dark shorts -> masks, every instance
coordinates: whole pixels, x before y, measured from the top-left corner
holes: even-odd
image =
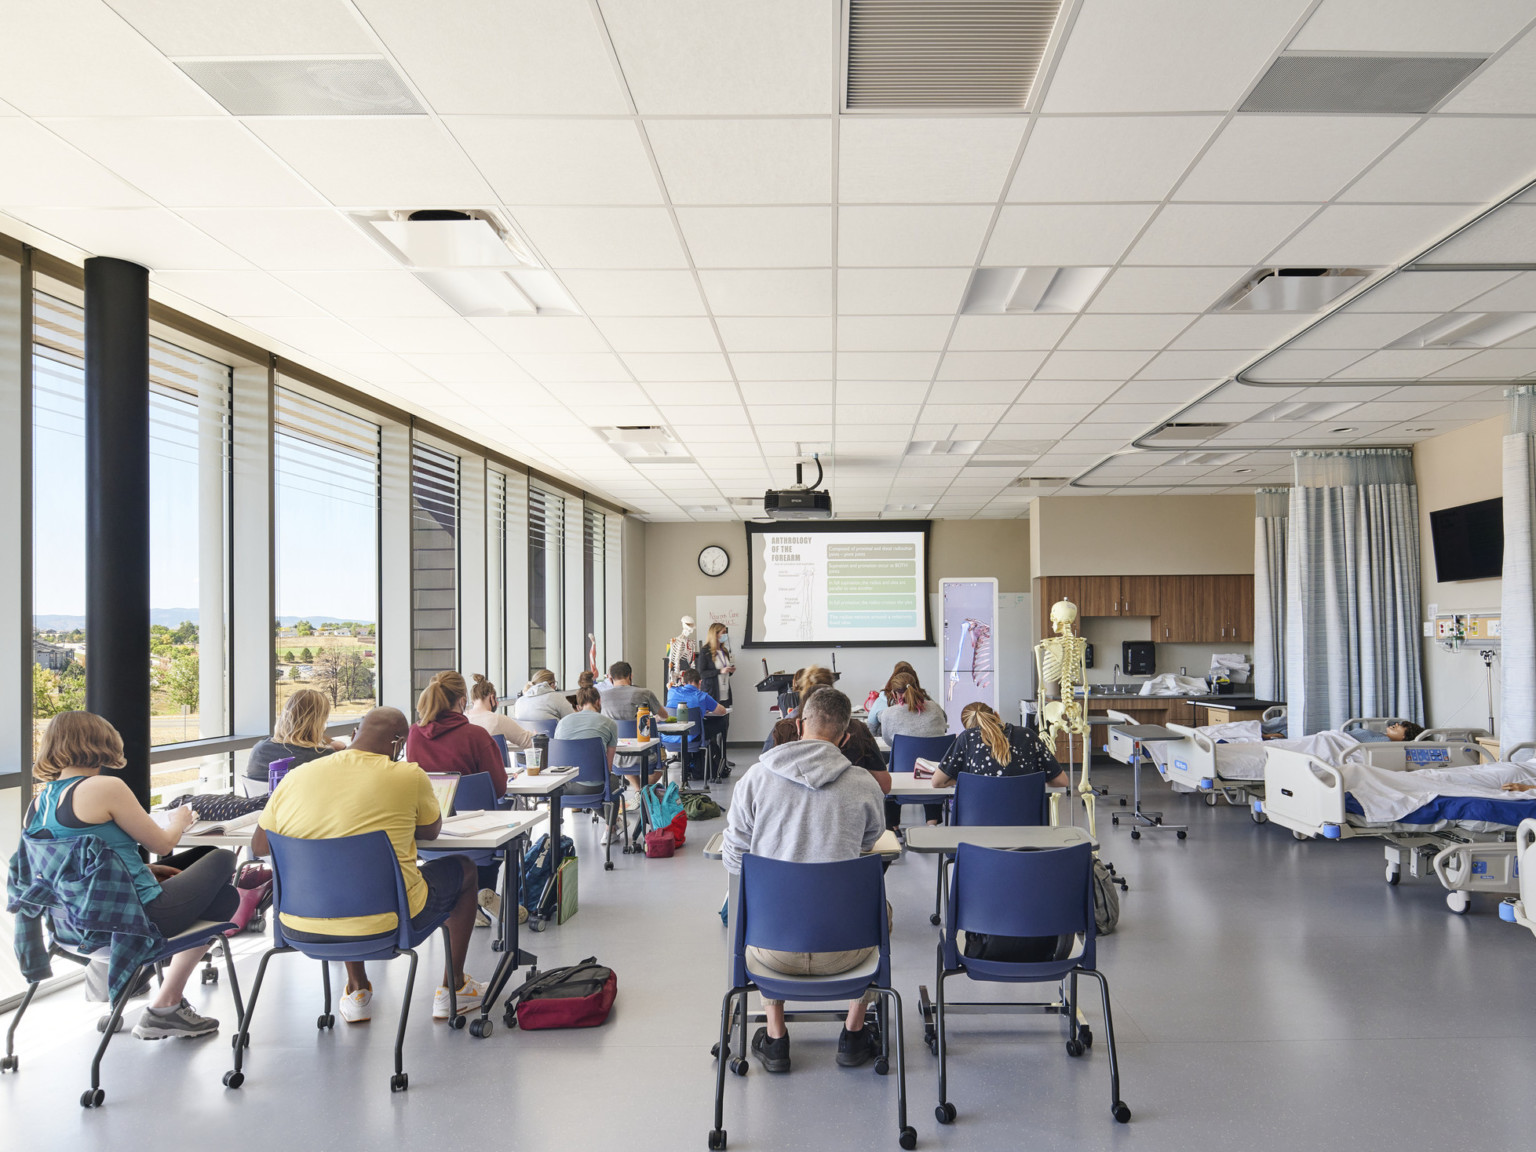
[[[463,883],[462,856],[452,855],[428,860],[420,866],[419,871],[427,886],[427,898],[422,910],[411,917],[412,933],[428,933],[438,928],[447,917],[459,899]]]

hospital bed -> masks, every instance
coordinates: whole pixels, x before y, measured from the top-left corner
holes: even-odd
[[[1474,893],[1509,895],[1517,890],[1517,825],[1536,812],[1536,794],[1499,794],[1498,785],[1513,777],[1536,781],[1532,764],[1514,760],[1518,752],[1536,750],[1536,744],[1521,744],[1509,750],[1509,761],[1491,762],[1491,754],[1475,743],[1417,742],[1358,744],[1333,763],[1322,757],[1270,746],[1266,751],[1264,811],[1270,821],[1290,829],[1297,838],[1345,839],[1369,835],[1385,840],[1386,883],[1397,885],[1405,868],[1413,878],[1433,874],[1447,891],[1446,903],[1453,912],[1466,913]],[[1378,817],[1373,819],[1351,787],[1370,798]],[[1413,773],[1436,771],[1437,775],[1416,786]],[[1391,807],[1394,791],[1409,810],[1399,812]],[[1378,818],[1383,809],[1394,817]]]
[[[1487,729],[1479,727],[1440,727],[1426,729],[1414,739],[1419,742],[1462,743],[1473,743],[1480,737],[1487,737],[1491,735]],[[1408,719],[1400,717],[1356,717],[1348,719],[1339,730],[1347,735],[1358,729],[1365,729],[1384,735],[1389,726],[1411,723]]]
[[[1516,834],[1516,868],[1518,873],[1519,893],[1515,899],[1504,902],[1500,910],[1501,916],[1527,928],[1536,934],[1536,819],[1525,819],[1518,827]]]

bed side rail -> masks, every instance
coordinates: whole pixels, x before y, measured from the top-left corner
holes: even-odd
[[[1302,835],[1338,838],[1345,823],[1345,786],[1339,769],[1305,753],[1271,747],[1266,750],[1264,814],[1273,822]]]
[[[1479,727],[1438,727],[1426,729],[1415,738],[1415,742],[1441,742],[1474,743],[1479,737],[1488,738],[1492,735],[1487,729]]]
[[[1422,768],[1469,766],[1493,761],[1497,758],[1487,749],[1477,743],[1417,742],[1356,744],[1341,757],[1341,763],[1358,763],[1393,771],[1409,771]]]

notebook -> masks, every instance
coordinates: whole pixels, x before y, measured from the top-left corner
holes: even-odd
[[[439,805],[441,815],[445,818],[453,814],[453,805],[455,796],[461,777],[456,773],[429,773],[427,775]]]

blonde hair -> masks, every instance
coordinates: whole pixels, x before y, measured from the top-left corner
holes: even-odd
[[[899,701],[907,706],[911,712],[919,714],[924,711],[924,705],[930,698],[917,682],[916,676],[910,673],[903,672],[892,676],[887,690],[892,693],[892,703]]]
[[[527,685],[525,691],[539,684],[547,684],[553,687],[557,684],[554,673],[545,667],[533,672]]]
[[[828,669],[815,664],[801,669],[796,673],[792,687],[799,697],[802,704],[817,689],[834,686],[833,673]]]
[[[325,729],[331,710],[331,700],[326,693],[310,688],[300,688],[290,696],[274,727],[273,740],[278,743],[317,748],[326,745]]]
[[[893,705],[897,702],[894,682],[898,676],[907,675],[915,685],[919,682],[915,670],[908,661],[899,661],[894,665],[892,674],[883,689],[887,706]]]
[[[49,722],[42,736],[38,753],[33,766],[34,778],[45,781],[56,780],[62,772],[71,769],[121,769],[126,764],[121,736],[112,724],[101,717],[85,711],[66,711],[58,714]]]
[[[467,695],[465,681],[457,671],[447,670],[435,674],[417,700],[417,711],[420,724],[432,723],[440,716],[453,710],[455,705]]]
[[[714,622],[709,626],[705,643],[714,655],[718,656],[721,646],[720,636],[727,631],[725,624],[718,622]]]
[[[978,729],[992,757],[999,765],[1006,766],[1012,759],[1012,748],[1000,716],[988,704],[981,702],[972,702],[964,707],[961,714],[962,727],[970,729]]]
[[[473,677],[473,683],[470,689],[470,696],[472,700],[477,701],[487,700],[497,696],[496,686],[485,675],[476,673]]]

